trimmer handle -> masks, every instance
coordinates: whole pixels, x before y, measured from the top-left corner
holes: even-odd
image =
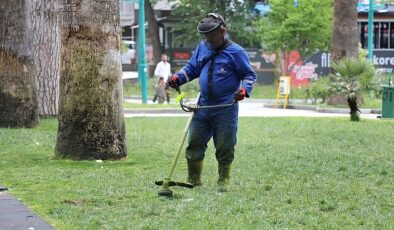
[[[174,88],[178,93],[178,94],[182,94],[181,93],[179,86],[178,86]]]

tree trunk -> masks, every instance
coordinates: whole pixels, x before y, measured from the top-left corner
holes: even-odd
[[[277,81],[279,81],[279,77],[281,76],[285,76],[286,67],[285,65],[285,61],[286,55],[284,54],[288,51],[282,50],[278,50],[280,51],[276,52],[277,58],[275,60],[275,65]]]
[[[30,11],[30,20],[32,24],[33,39],[30,41],[32,42],[36,73],[37,94],[38,114],[45,116],[53,116],[58,114],[59,88],[60,64],[60,36],[57,25],[57,19],[55,9],[55,0],[30,0],[31,4]]]
[[[0,4],[0,96],[0,126],[5,127],[34,127],[38,124],[38,120],[36,96],[36,88],[34,78],[35,74],[33,57],[30,43],[31,39],[31,30],[28,18],[29,1],[21,0],[2,0]]]
[[[148,23],[148,35],[150,38],[152,43],[153,53],[154,63],[158,63],[160,60],[161,54],[163,51],[161,48],[161,46],[159,34],[159,30],[158,23],[155,17],[153,8],[151,2],[147,0],[145,4],[145,10]]]
[[[332,50],[331,55],[333,62],[342,59],[343,57],[352,58],[357,58],[358,54],[358,47],[357,24],[357,10],[356,6],[357,4],[357,0],[334,0],[334,10],[333,23],[332,46]]]
[[[123,96],[122,91],[120,47],[120,28],[119,0],[94,1],[74,0],[64,0],[59,3],[59,25],[62,39],[61,54],[61,69],[59,115],[59,124],[56,147],[56,152],[58,156],[76,159],[118,159],[126,157],[125,129],[122,100]]]
[[[350,117],[351,121],[360,121],[360,110],[358,109],[357,98],[356,96],[348,96],[347,101],[348,105],[350,109]]]

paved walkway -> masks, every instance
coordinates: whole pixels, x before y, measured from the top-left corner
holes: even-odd
[[[272,104],[274,100],[251,100],[247,99],[239,103],[239,116],[242,117],[350,117],[349,113],[349,109],[341,108],[318,108],[311,106],[299,106],[291,109],[273,108]],[[180,108],[170,108],[138,109],[125,109],[125,117],[160,117],[189,116],[190,113],[186,113]],[[370,109],[361,109],[361,118],[374,119],[378,118],[380,116],[379,111],[374,111]],[[125,101],[135,103],[141,103],[141,99],[126,98]],[[148,104],[152,103],[150,100]]]
[[[7,194],[7,191],[5,187],[0,186],[0,230],[53,230],[54,228],[50,226],[50,225],[33,213],[24,205],[17,199],[11,195]]]

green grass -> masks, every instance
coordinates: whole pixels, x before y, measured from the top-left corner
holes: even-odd
[[[382,108],[382,98],[367,98],[369,99],[365,99],[363,104],[359,107],[363,108],[367,108],[380,109]]]
[[[231,191],[220,195],[215,184],[217,177],[213,146],[209,144],[203,176],[204,186],[195,189],[173,188],[175,196],[172,200],[157,197],[158,188],[152,182],[166,177],[187,118],[126,118],[127,130],[128,160],[106,162],[60,160],[53,157],[58,123],[54,120],[41,120],[40,127],[33,129],[0,129],[0,184],[7,186],[12,194],[18,197],[35,212],[59,229],[286,229],[394,229],[394,223],[394,178],[394,144],[393,140],[394,121],[384,120],[363,120],[359,122],[349,122],[347,118],[240,118],[236,158],[233,165]],[[183,181],[186,176],[186,163],[182,156],[173,175],[175,180]]]

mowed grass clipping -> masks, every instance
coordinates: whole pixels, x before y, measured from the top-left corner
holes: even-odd
[[[230,191],[223,194],[216,191],[217,165],[212,144],[208,147],[203,175],[203,186],[194,189],[172,188],[175,196],[172,200],[157,196],[160,187],[154,185],[154,180],[161,180],[167,176],[175,152],[178,146],[187,118],[126,118],[127,129],[128,159],[121,161],[106,161],[102,163],[56,159],[54,155],[57,127],[57,120],[41,120],[40,127],[33,129],[0,129],[0,184],[8,187],[10,193],[18,197],[34,211],[58,229],[256,229],[394,229],[394,182],[393,178],[394,160],[394,121],[380,120],[363,120],[359,122],[350,122],[345,118],[240,118],[236,156],[233,167]],[[173,177],[176,181],[185,181],[187,172],[186,163],[182,155]]]

